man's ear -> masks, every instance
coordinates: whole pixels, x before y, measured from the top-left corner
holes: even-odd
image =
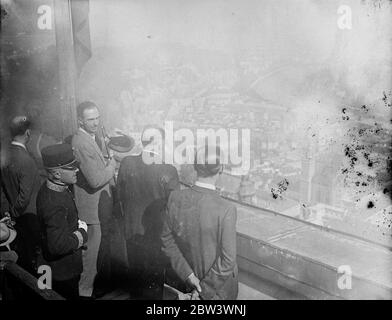
[[[51,172],[53,176],[55,179],[59,180],[61,179],[61,175],[60,170],[56,169],[53,169]]]

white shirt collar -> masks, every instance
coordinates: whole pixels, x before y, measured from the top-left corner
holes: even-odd
[[[88,133],[88,132],[81,127],[79,127],[79,130],[83,132],[89,136],[95,141],[95,134]]]
[[[212,190],[216,190],[216,189],[215,185],[207,183],[199,182],[201,181],[196,181],[195,184],[197,186],[208,189]]]
[[[12,141],[11,144],[14,145],[19,146],[23,148],[27,151],[26,147],[23,143],[15,141]]]
[[[160,157],[161,159],[161,154],[156,152],[152,150],[144,149],[143,148],[140,154],[143,152],[150,153],[151,153]]]

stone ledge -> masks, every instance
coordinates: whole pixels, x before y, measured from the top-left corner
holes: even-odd
[[[342,235],[331,233],[291,219],[275,215],[264,210],[237,204],[238,211],[237,232],[237,250],[238,262],[241,272],[248,273],[275,283],[280,286],[312,299],[392,299],[392,252],[385,248]],[[343,265],[349,265],[352,271],[352,289],[342,290],[338,288],[338,279],[342,274],[338,272],[338,268]]]

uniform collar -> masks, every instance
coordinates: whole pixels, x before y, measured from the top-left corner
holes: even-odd
[[[23,143],[15,141],[12,141],[11,144],[17,146],[19,146],[23,148],[27,151],[26,147]]]
[[[66,185],[62,185],[52,182],[54,181],[48,180],[46,182],[46,186],[51,190],[58,192],[63,192],[68,189],[68,186]]]

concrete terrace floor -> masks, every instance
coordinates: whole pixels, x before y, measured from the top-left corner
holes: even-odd
[[[390,298],[392,294],[392,249],[384,247],[345,235],[329,231],[264,210],[237,204],[238,211],[237,228],[237,253],[239,257],[251,262],[250,268],[255,270],[247,270],[256,274],[260,274],[260,269],[256,266],[267,266],[291,278],[328,292],[333,295],[347,299],[352,299],[358,297],[372,298],[373,293],[367,292],[370,288],[374,289],[374,298]],[[336,278],[340,266],[350,266],[353,278],[353,289],[358,289],[357,293],[346,292],[342,293],[336,287]],[[288,289],[291,287],[283,285]]]
[[[258,279],[252,279],[252,276],[248,277],[250,276],[240,274],[240,281],[242,278],[244,282],[239,281],[239,291],[237,300],[303,300],[307,298],[292,292],[286,289],[273,284],[266,281],[261,281]],[[122,289],[118,289],[113,291],[96,300],[131,300],[129,293]],[[258,289],[253,288],[243,282],[250,283],[248,282],[255,281],[252,283],[257,283]]]
[[[238,300],[270,300],[336,299],[378,298],[383,299],[390,297],[392,292],[392,252],[388,249],[344,235],[326,231],[311,225],[261,209],[251,207],[237,203],[238,212],[237,227],[237,251],[240,270],[239,277],[239,289]],[[348,265],[352,268],[353,278],[353,289],[358,288],[356,293],[342,293],[336,288],[337,270],[341,265]],[[119,300],[129,299],[129,295],[119,289],[100,299]],[[312,294],[308,295],[307,288],[304,292],[298,285],[298,282],[310,287]],[[262,274],[264,266],[273,272]],[[246,263],[241,265],[241,260]],[[280,281],[282,277],[287,279]],[[318,289],[322,294],[318,295]],[[278,278],[274,276],[280,274]]]

